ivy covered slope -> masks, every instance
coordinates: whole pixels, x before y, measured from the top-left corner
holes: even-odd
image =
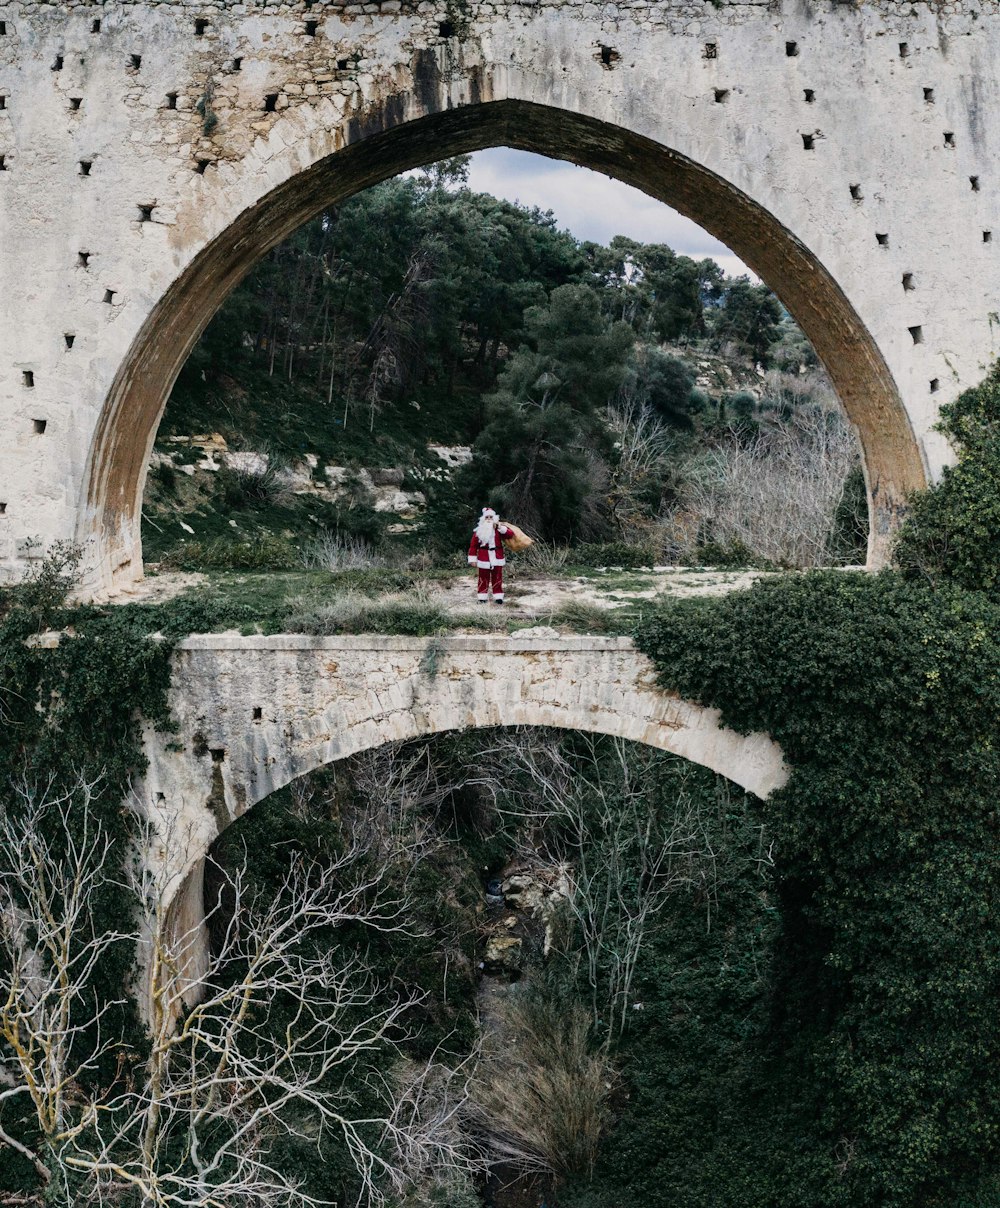
[[[643,625],[636,640],[657,663],[664,686],[722,710],[723,722],[743,732],[766,731],[781,745],[792,770],[788,784],[761,805],[761,820],[776,839],[780,927],[771,958],[768,1012],[755,1024],[744,1059],[744,1087],[724,1109],[725,1135],[715,1174],[714,1204],[953,1206],[1000,1205],[1000,920],[996,890],[1000,841],[1000,604],[988,593],[998,579],[1000,375],[996,373],[946,411],[944,424],[960,455],[940,486],[917,499],[899,547],[908,574],[889,572],[875,577],[820,573],[768,582],[720,600],[683,603]]]

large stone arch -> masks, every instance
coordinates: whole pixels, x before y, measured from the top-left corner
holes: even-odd
[[[147,856],[159,887],[161,912],[179,953],[181,983],[197,987],[208,954],[203,885],[205,858],[217,835],[265,797],[311,771],[364,750],[444,731],[497,726],[546,726],[614,735],[666,750],[725,776],[747,791],[763,798],[786,782],[789,772],[780,749],[766,733],[741,735],[720,725],[719,713],[660,689],[654,666],[627,638],[457,635],[429,638],[366,635],[325,638],[300,635],[246,636],[223,634],[188,637],[174,650],[169,705],[176,729],[145,732],[146,774],[133,792],[152,825],[152,847]]]
[[[14,575],[28,555],[26,537],[85,539],[91,587],[106,588],[141,574],[136,514],[147,452],[171,378],[217,304],[260,254],[322,205],[398,170],[452,152],[500,142],[582,161],[667,199],[726,240],[779,292],[820,350],[864,445],[873,515],[871,561],[877,563],[905,494],[937,473],[950,454],[934,427],[938,406],[980,377],[994,355],[999,302],[992,237],[1000,27],[994,12],[937,14],[890,4],[735,3],[696,12],[678,1],[627,6],[472,4],[458,21],[446,6],[349,5],[321,9],[315,37],[307,36],[299,0],[259,9],[215,7],[201,35],[194,35],[195,0],[166,5],[127,0],[104,4],[96,33],[91,9],[24,0],[1,6],[8,34],[0,38],[0,154],[5,156],[0,182],[0,291],[11,313],[0,331],[0,475],[6,507],[0,523],[0,575]]]
[[[778,746],[765,734],[741,735],[720,725],[719,713],[660,689],[654,668],[627,638],[454,635],[429,639],[367,635],[326,638],[297,635],[249,636],[199,635],[182,641],[174,653],[169,705],[177,729],[165,732],[146,729],[147,773],[135,792],[155,829],[151,859],[176,930],[195,928],[203,913],[201,879],[204,858],[218,834],[262,799],[305,774],[356,753],[394,742],[452,730],[498,726],[546,726],[614,735],[669,751],[725,776],[750,793],[763,797],[786,782],[789,771]]]
[[[918,449],[896,385],[875,341],[829,271],[773,214],[712,171],[646,137],[572,111],[515,100],[478,101],[434,112],[439,96],[398,94],[346,122],[346,148],[325,158],[275,188],[207,245],[157,304],[120,367],[100,417],[90,461],[78,540],[117,541],[102,556],[113,564],[135,561],[145,472],[156,431],[173,382],[203,329],[229,292],[261,256],[321,210],[380,180],[436,159],[489,146],[506,145],[571,160],[620,179],[677,208],[724,241],[774,287],[814,345],[861,440],[869,492],[871,564],[883,561],[886,539],[909,492],[925,483]],[[436,60],[427,72],[433,81]]]

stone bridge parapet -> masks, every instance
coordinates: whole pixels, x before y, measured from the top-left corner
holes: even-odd
[[[720,725],[718,712],[671,695],[657,685],[654,665],[625,637],[454,635],[427,638],[358,635],[329,637],[298,635],[255,636],[195,635],[180,643],[174,655],[170,707],[179,729],[174,734],[147,730],[145,741],[150,766],[140,793],[163,836],[163,856],[169,852],[170,884],[176,888],[222,830],[264,797],[306,773],[356,753],[390,743],[444,731],[493,726],[548,726],[614,735],[669,751],[709,768],[762,798],[785,782],[788,773],[779,747],[765,734],[740,735]]]
[[[257,802],[306,773],[353,754],[390,743],[445,731],[494,726],[548,726],[614,735],[669,751],[722,774],[761,798],[786,782],[788,771],[780,749],[766,733],[741,735],[720,725],[719,713],[660,689],[652,663],[625,637],[457,635],[426,637],[352,635],[333,637],[298,635],[250,636],[223,634],[190,636],[175,649],[169,701],[176,731],[145,730],[148,772],[135,791],[153,824],[154,842],[150,857],[168,927],[178,945],[183,986],[198,986],[208,956],[203,880],[205,857],[216,836]]]

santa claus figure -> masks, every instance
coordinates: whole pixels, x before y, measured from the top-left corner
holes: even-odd
[[[496,512],[487,506],[483,510],[476,528],[473,533],[468,554],[469,564],[478,567],[478,599],[480,603],[488,603],[491,588],[494,604],[504,604],[503,580],[503,568],[505,564],[505,553],[502,537],[513,535],[511,527],[500,522]]]

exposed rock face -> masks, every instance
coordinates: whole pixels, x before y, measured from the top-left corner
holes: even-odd
[[[571,873],[567,864],[539,865],[509,874],[503,881],[503,891],[506,904],[517,910],[525,912],[533,919],[541,921],[544,925],[543,955],[547,956],[551,949],[557,917],[569,901],[572,891]]]
[[[517,919],[513,917],[503,920],[502,929],[487,936],[484,951],[484,972],[495,975],[504,975],[512,979],[518,977],[523,970],[525,954],[523,936],[512,934],[510,929],[517,925]]]

